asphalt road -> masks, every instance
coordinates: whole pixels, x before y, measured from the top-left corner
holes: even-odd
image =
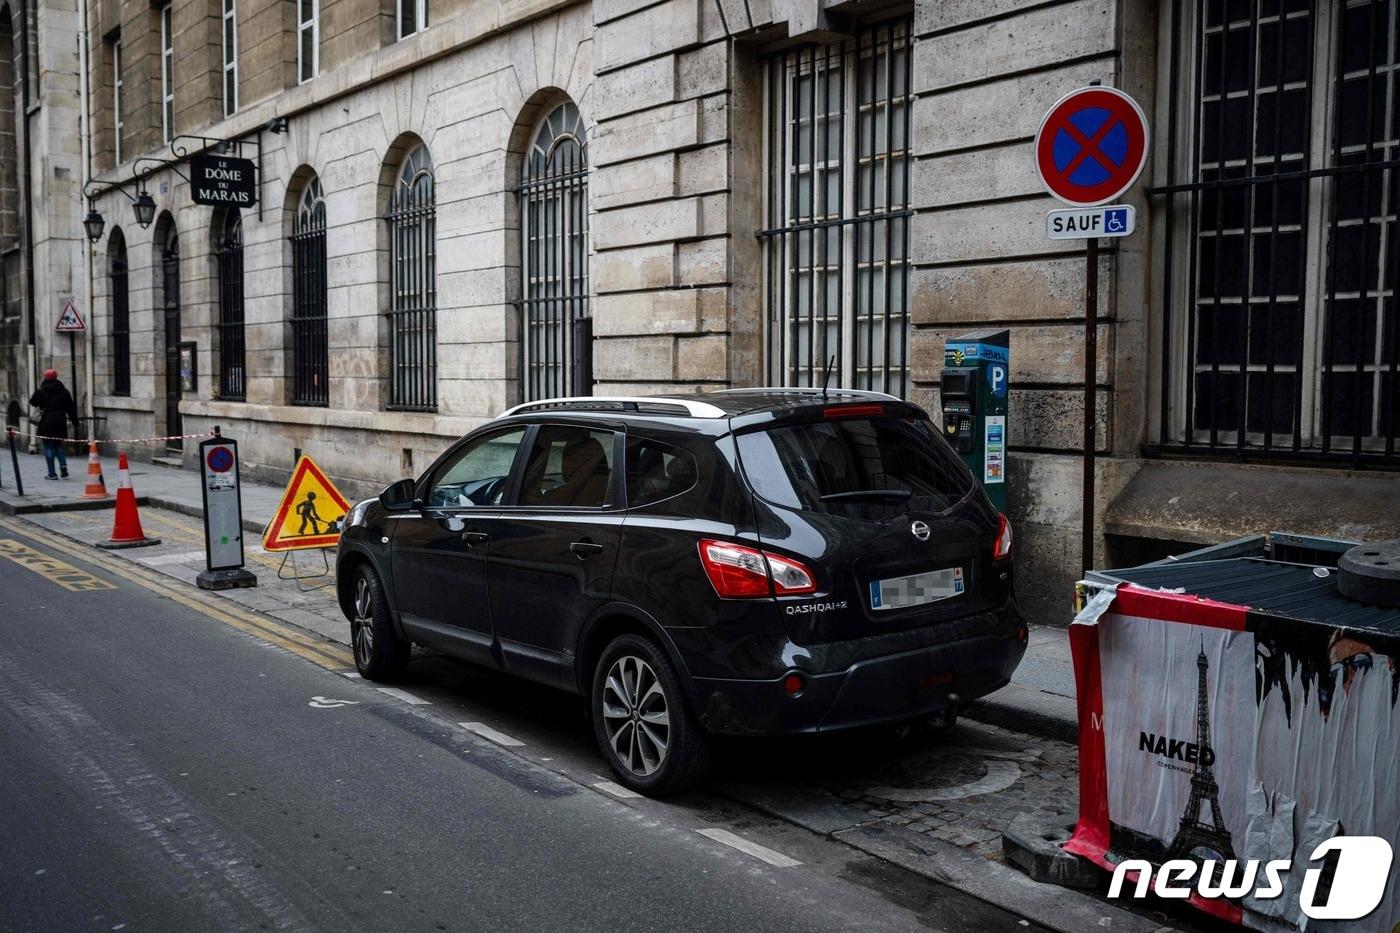
[[[274,646],[277,638],[201,609],[201,596],[166,593],[26,535],[18,522],[0,523],[0,930],[422,929],[715,930],[1025,930],[1016,916],[814,835],[792,829],[760,858],[704,834],[773,840],[754,816],[623,801],[470,733],[430,706],[414,705],[335,671],[335,658]]]

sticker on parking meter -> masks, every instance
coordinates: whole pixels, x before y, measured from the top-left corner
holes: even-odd
[[[984,483],[1004,483],[1005,428],[1006,420],[1005,416],[988,416],[985,420],[984,459]]]

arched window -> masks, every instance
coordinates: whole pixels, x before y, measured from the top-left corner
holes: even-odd
[[[219,297],[219,399],[242,401],[246,398],[245,340],[243,285],[243,252],[241,216],[237,208],[226,208],[219,228],[216,250]]]
[[[591,332],[589,328],[589,273],[586,133],[576,105],[566,101],[550,110],[534,134],[525,162],[519,193],[521,218],[523,393],[526,400],[591,393]]]
[[[293,405],[328,405],[328,342],[326,264],[326,208],[319,179],[312,176],[303,189],[296,210],[291,238],[294,289],[292,323],[293,367]]]
[[[432,164],[427,149],[420,144],[409,150],[399,167],[386,219],[389,225],[390,269],[390,390],[388,408],[397,410],[434,411],[437,407],[436,374],[435,197]]]
[[[109,237],[107,254],[111,317],[110,330],[112,365],[112,395],[128,397],[131,393],[130,370],[130,327],[128,271],[127,252],[123,234],[119,228],[114,228]]]

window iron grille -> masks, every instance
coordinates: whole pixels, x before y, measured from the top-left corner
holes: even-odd
[[[226,211],[216,252],[219,295],[219,353],[219,399],[241,401],[246,399],[245,330],[243,281],[243,251],[241,217],[236,209],[231,208]]]
[[[1165,183],[1151,190],[1164,224],[1160,395],[1156,443],[1147,446],[1148,455],[1178,454],[1400,467],[1395,441],[1400,431],[1400,312],[1395,304],[1400,251],[1400,109],[1400,10],[1396,0],[1173,0],[1170,7]]]
[[[328,325],[326,263],[326,209],[319,178],[312,178],[303,189],[298,205],[291,238],[294,288],[292,326],[293,360],[293,404],[313,406],[328,405]]]
[[[911,89],[910,18],[872,25],[837,44],[799,46],[769,60],[766,82],[766,228],[758,233],[765,246],[765,350],[771,378],[782,385],[820,386],[830,360],[835,385],[906,395],[909,388],[909,318],[907,296],[910,210],[909,206]]]
[[[388,408],[393,410],[435,411],[437,407],[436,304],[435,260],[435,200],[433,167],[426,148],[420,144],[407,154],[400,168],[388,214],[390,257],[390,388]]]
[[[592,393],[591,366],[586,365],[591,346],[577,344],[589,341],[590,330],[583,323],[589,316],[589,238],[587,140],[581,115],[575,105],[566,101],[553,108],[539,126],[526,157],[521,185],[516,188],[520,206],[522,258],[521,341],[522,400],[527,401],[570,395],[587,395]]]

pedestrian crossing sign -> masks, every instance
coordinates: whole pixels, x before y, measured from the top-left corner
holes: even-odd
[[[338,543],[341,523],[351,506],[310,457],[303,455],[298,461],[273,519],[264,532],[263,545],[268,552],[331,547]]]

